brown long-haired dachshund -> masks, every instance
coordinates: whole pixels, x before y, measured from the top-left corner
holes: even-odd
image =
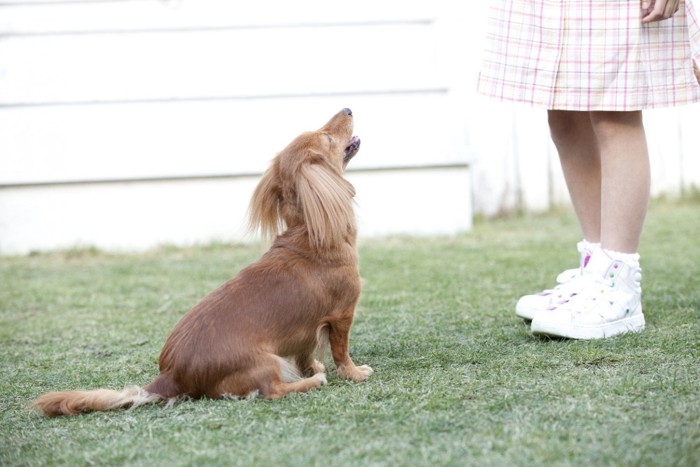
[[[160,374],[144,388],[129,388],[122,391],[107,390],[50,392],[34,401],[33,406],[48,416],[65,415],[127,407],[185,396],[196,398],[244,397],[258,394],[271,399],[281,398],[291,392],[304,392],[327,383],[324,365],[315,359],[314,353],[324,342],[329,344],[338,375],[356,381],[365,381],[374,371],[368,366],[356,366],[349,356],[349,333],[361,289],[356,246],[356,227],[353,207],[354,187],[342,177],[346,165],[359,149],[360,140],[353,136],[353,117],[350,109],[343,109],[318,130],[300,135],[275,157],[253,194],[249,210],[251,227],[274,239],[272,246],[261,258],[205,297],[177,323],[161,351],[159,362]]]

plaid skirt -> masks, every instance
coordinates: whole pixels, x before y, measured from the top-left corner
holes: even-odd
[[[693,54],[700,60],[700,34],[693,6],[681,3],[679,11],[670,19],[648,24],[641,24],[641,0],[492,0],[483,62],[479,76],[478,89],[483,94],[503,100],[521,102],[548,109],[580,111],[628,111],[687,104],[700,101],[700,86],[693,71]],[[695,41],[691,46],[691,35]]]

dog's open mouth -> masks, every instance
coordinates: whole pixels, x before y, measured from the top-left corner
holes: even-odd
[[[359,149],[361,141],[358,136],[352,136],[349,142],[347,147],[345,149],[345,154],[343,159],[345,163],[349,162],[356,154]]]

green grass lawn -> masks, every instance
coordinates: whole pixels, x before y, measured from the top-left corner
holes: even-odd
[[[142,255],[111,255],[88,250],[0,259],[0,465],[534,465],[700,465],[700,202],[680,203],[655,203],[650,211],[642,247],[644,306],[648,326],[644,333],[591,342],[535,338],[513,311],[518,296],[548,286],[559,271],[576,265],[578,226],[570,213],[479,223],[472,232],[455,238],[365,240],[361,244],[361,270],[365,284],[352,335],[351,351],[356,364],[370,364],[376,371],[367,383],[355,384],[337,377],[331,364],[327,387],[279,401],[186,401],[169,408],[160,405],[53,419],[40,417],[26,407],[35,396],[50,390],[146,385],[156,375],[159,350],[174,324],[196,301],[261,254],[261,248],[223,245],[188,249],[165,248]]]

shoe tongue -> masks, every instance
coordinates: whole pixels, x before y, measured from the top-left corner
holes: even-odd
[[[591,255],[584,269],[584,273],[601,277],[605,277],[610,266],[613,260],[602,248],[596,248]]]

